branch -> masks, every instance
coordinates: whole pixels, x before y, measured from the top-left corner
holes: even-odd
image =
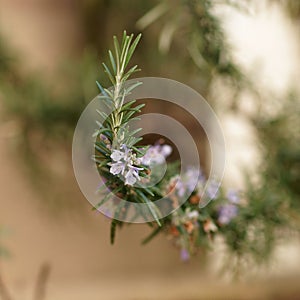
[[[1,274],[0,275],[0,296],[2,300],[11,300],[13,299],[10,294],[4,282],[4,280]]]
[[[50,271],[51,269],[49,264],[46,263],[41,266],[37,279],[36,287],[34,296],[34,300],[43,300],[45,299],[46,291],[46,285],[49,277]]]

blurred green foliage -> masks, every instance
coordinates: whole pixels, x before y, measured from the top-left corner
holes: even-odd
[[[250,267],[253,257],[257,263],[266,263],[271,257],[272,252],[279,241],[286,242],[289,240],[291,233],[300,233],[300,191],[299,187],[300,177],[300,99],[297,94],[291,93],[284,100],[278,112],[267,114],[266,112],[260,113],[252,120],[259,142],[258,146],[261,150],[261,162],[259,168],[259,181],[253,179],[249,176],[247,180],[247,187],[245,191],[245,198],[248,199],[248,205],[241,208],[239,215],[229,226],[224,232],[227,245],[231,253],[235,254],[239,258],[238,263],[243,264],[246,269]]]
[[[158,35],[158,45],[161,52],[168,53],[173,43],[179,48],[175,49],[183,54],[183,59],[186,55],[187,60],[192,60],[195,65],[202,71],[198,76],[208,85],[211,81],[213,77],[220,76],[227,77],[238,86],[244,79],[241,71],[238,66],[233,60],[230,53],[230,48],[226,40],[226,37],[221,25],[221,20],[214,12],[215,8],[220,6],[213,1],[201,0],[187,0],[183,1],[162,1],[141,18],[137,21],[137,25],[142,31],[154,22],[158,22],[162,27]],[[232,4],[224,2],[223,4],[231,5]]]
[[[257,134],[262,144],[263,165],[261,169],[264,183],[267,187],[271,187],[275,191],[284,198],[284,201],[289,203],[291,209],[300,211],[300,189],[299,185],[300,179],[300,121],[299,117],[300,113],[300,97],[294,92],[292,92],[284,99],[278,113],[269,115],[264,114],[253,121],[257,130]]]
[[[7,113],[16,117],[22,124],[22,128],[27,138],[29,132],[37,129],[43,131],[46,135],[50,135],[54,137],[65,137],[72,129],[87,101],[96,93],[96,89],[90,81],[96,77],[97,68],[92,68],[96,56],[91,53],[85,53],[78,65],[70,64],[58,72],[59,76],[58,80],[62,80],[66,85],[58,91],[57,85],[48,82],[39,74],[23,74],[19,72],[17,68],[18,62],[12,59],[3,59],[0,77],[0,86],[2,95],[1,99],[4,103]],[[2,53],[1,57],[4,57]]]

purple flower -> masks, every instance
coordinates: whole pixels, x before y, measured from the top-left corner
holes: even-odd
[[[174,176],[171,180],[170,182],[172,183],[176,182],[176,192],[179,197],[182,197],[188,194],[191,194],[197,187],[198,182],[202,181],[202,175],[203,177],[201,170],[191,167],[190,166],[181,178],[179,175]]]
[[[219,189],[220,183],[215,180],[211,180],[208,184],[206,190],[206,192],[207,196],[211,199],[215,199],[218,195],[218,191]]]
[[[187,249],[183,248],[182,247],[180,254],[181,260],[185,262],[189,260],[190,259],[190,255]]]
[[[231,220],[237,216],[238,212],[238,208],[236,205],[232,204],[225,204],[220,207],[218,212],[219,214],[218,218],[218,222],[223,225],[225,225],[231,222]]]
[[[125,184],[129,185],[133,185],[137,180],[140,180],[139,174],[139,170],[143,170],[143,168],[140,168],[129,165],[128,168],[128,170],[125,176],[125,180],[126,178]]]
[[[172,147],[168,145],[165,145],[161,146],[160,152],[164,157],[168,157],[172,152]]]
[[[114,149],[112,152],[112,153],[110,157],[115,161],[120,161],[121,159],[125,159],[125,152],[124,152],[117,150]]]
[[[113,149],[111,156],[110,156],[113,162],[108,165],[112,166],[110,168],[110,173],[114,175],[120,175],[124,176],[126,185],[134,185],[137,180],[140,180],[139,173],[139,171],[144,169],[136,166],[140,164],[140,159],[138,159],[131,149],[130,149],[124,144],[122,145],[121,145],[120,149]]]
[[[194,191],[198,182],[204,180],[204,177],[201,170],[198,169],[193,167],[189,167],[186,172],[185,175],[186,178],[185,179],[186,187],[187,189],[190,193]]]
[[[142,164],[149,166],[151,164],[163,164],[165,161],[166,157],[167,157],[171,154],[172,150],[171,146],[167,145],[156,145],[149,147],[149,148],[146,153],[142,158]]]
[[[126,164],[123,162],[116,162],[111,164],[110,173],[114,175],[121,174],[123,174],[125,170]]]
[[[110,141],[104,134],[100,134],[100,140],[101,140],[106,144],[106,148],[111,149],[111,145]]]
[[[227,196],[227,197],[229,201],[230,202],[234,204],[238,204],[240,202],[240,198],[238,192],[238,191],[232,189],[228,191]]]
[[[104,134],[100,134],[100,139],[105,142],[109,142],[109,140]]]
[[[186,191],[186,187],[185,185],[179,177],[178,180],[176,184],[176,190],[179,197],[183,197],[185,195]]]

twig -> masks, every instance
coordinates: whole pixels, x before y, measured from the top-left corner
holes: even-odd
[[[10,294],[4,282],[4,280],[1,274],[0,275],[0,296],[2,300],[11,300],[13,299]]]
[[[37,280],[34,297],[33,299],[36,300],[43,300],[45,299],[46,291],[46,286],[50,273],[50,269],[51,269],[49,264],[46,263],[41,266],[37,279]]]

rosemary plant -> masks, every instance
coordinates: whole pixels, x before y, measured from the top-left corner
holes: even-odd
[[[199,207],[207,180],[203,172],[199,177],[199,172],[192,167],[184,171],[182,176],[179,175],[180,163],[176,161],[168,164],[164,177],[156,184],[148,187],[142,184],[156,174],[150,162],[160,166],[162,157],[167,158],[172,151],[171,146],[159,142],[151,146],[140,146],[141,138],[135,135],[142,129],[131,130],[128,122],[139,119],[135,116],[143,108],[145,104],[137,104],[136,100],[126,101],[126,97],[142,83],[137,82],[128,85],[127,80],[139,69],[136,65],[129,67],[130,61],[141,36],[128,35],[124,32],[121,44],[114,36],[114,50],[108,52],[110,65],[103,64],[104,70],[112,84],[112,88],[103,88],[101,84],[96,82],[102,94],[99,98],[111,112],[98,111],[102,121],[95,133],[95,154],[94,158],[99,172],[105,182],[104,188],[110,190],[95,207],[96,210],[105,204],[112,204],[114,212],[111,216],[111,244],[114,242],[117,227],[123,225],[122,221],[128,212],[128,203],[141,203],[146,206],[154,221],[146,223],[152,227],[152,232],[144,239],[143,244],[147,243],[159,233],[164,232],[180,248],[182,260],[187,260],[200,249],[209,249],[216,235],[221,236],[231,252],[238,257],[240,262],[242,257],[248,258],[248,254],[253,254],[253,258],[261,257],[263,262],[273,246],[270,238],[277,226],[284,227],[284,217],[276,213],[282,209],[283,203],[276,198],[270,197],[264,193],[260,194],[254,188],[255,202],[247,199],[254,199],[253,194],[243,193],[234,189],[225,192],[221,189],[217,194],[212,190],[216,187],[208,185],[207,192],[212,194],[213,201],[203,209]],[[155,202],[163,197],[167,199],[167,205],[171,206],[173,212],[167,216],[163,217]],[[178,206],[179,200],[183,195],[186,200],[182,205]],[[115,202],[114,194],[125,201]],[[137,216],[143,216],[142,211],[137,211]],[[190,183],[194,182],[198,178],[196,186]]]

